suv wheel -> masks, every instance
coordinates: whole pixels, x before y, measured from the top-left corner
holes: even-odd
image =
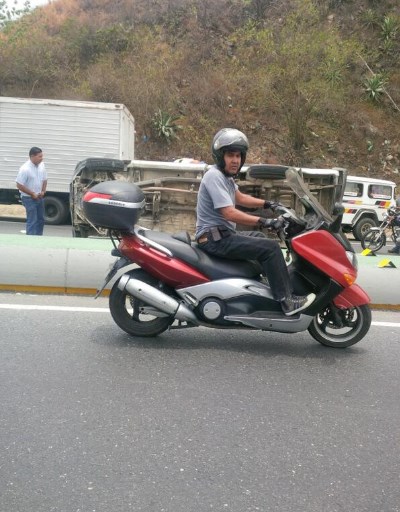
[[[363,217],[365,218],[360,219],[357,223],[353,228],[353,234],[355,239],[357,240],[361,240],[366,233],[368,231],[372,228],[377,226],[377,225],[374,219],[367,217]]]

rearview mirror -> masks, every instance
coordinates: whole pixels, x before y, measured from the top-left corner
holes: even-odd
[[[343,204],[339,203],[335,203],[333,210],[333,214],[334,216],[343,215],[344,213],[345,208],[344,208]]]

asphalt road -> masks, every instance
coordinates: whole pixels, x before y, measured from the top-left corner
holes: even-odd
[[[0,234],[6,234],[19,235],[17,234],[25,235],[25,221],[21,219],[1,218],[0,216]],[[72,237],[72,229],[71,225],[58,225],[54,226],[50,225],[45,225],[44,230],[44,236],[71,237]]]
[[[398,367],[400,355],[400,313],[374,312],[371,330],[362,342],[349,349],[330,349],[318,344],[307,333],[292,335],[199,328],[168,332],[153,340],[133,339],[118,329],[108,313],[106,299],[0,294],[1,405],[0,428],[2,450],[0,480],[0,511],[65,512],[195,512],[218,511],[241,512],[400,512],[400,384]]]

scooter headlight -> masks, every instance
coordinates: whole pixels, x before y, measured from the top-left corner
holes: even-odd
[[[349,261],[354,268],[358,271],[358,261],[357,257],[355,253],[351,251],[346,251],[346,255]]]

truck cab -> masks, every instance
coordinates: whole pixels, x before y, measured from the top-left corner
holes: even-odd
[[[347,176],[343,199],[344,212],[342,224],[343,230],[348,233],[352,232],[355,239],[359,241],[368,230],[379,225],[383,219],[383,215],[389,207],[395,206],[396,202],[395,197],[396,190],[396,185],[393,181],[364,177],[349,176]]]

